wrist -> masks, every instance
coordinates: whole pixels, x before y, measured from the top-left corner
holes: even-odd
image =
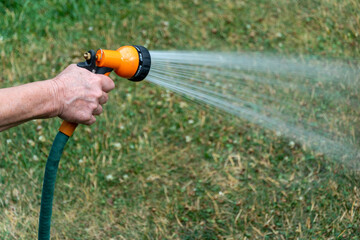
[[[50,117],[55,117],[61,115],[61,114],[63,110],[63,105],[61,100],[62,100],[60,96],[62,91],[62,84],[54,78],[46,81],[49,85],[50,94],[51,98],[51,104]]]

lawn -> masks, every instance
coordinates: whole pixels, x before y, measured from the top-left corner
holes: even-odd
[[[60,164],[55,192],[52,223],[52,239],[360,239],[360,207],[359,172],[351,170],[323,156],[289,143],[293,141],[240,119],[197,104],[147,82],[134,83],[120,78],[113,73],[112,77],[117,85],[102,113],[93,126],[80,126],[68,144]],[[358,0],[297,1],[293,0],[242,0],[129,1],[69,1],[61,0],[39,1],[13,1],[0,1],[0,87],[7,87],[54,77],[69,64],[82,61],[82,53],[90,49],[115,49],[124,45],[143,45],[152,50],[260,51],[284,54],[302,54],[345,59],[358,59],[360,55],[360,4]],[[53,140],[61,123],[60,119],[33,120],[0,134],[0,239],[35,239],[37,234],[42,182],[46,159]]]

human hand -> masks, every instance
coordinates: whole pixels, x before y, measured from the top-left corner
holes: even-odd
[[[96,121],[95,116],[101,114],[103,110],[102,105],[106,103],[108,99],[108,92],[112,90],[115,86],[113,81],[107,76],[99,74],[95,74],[85,69],[78,67],[74,64],[72,64],[52,80],[55,98],[55,109],[57,109],[57,116],[69,122],[91,125]]]

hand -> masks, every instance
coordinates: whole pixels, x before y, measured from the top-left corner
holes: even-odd
[[[55,100],[55,104],[57,111],[57,116],[69,122],[79,123],[89,125],[93,124],[96,121],[95,116],[101,114],[103,110],[102,105],[106,103],[108,99],[108,92],[112,90],[115,86],[113,81],[107,76],[99,74],[95,74],[85,69],[78,67],[74,64],[72,64],[52,80],[54,88]]]

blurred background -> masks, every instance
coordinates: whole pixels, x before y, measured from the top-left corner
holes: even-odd
[[[304,149],[287,139],[242,120],[196,104],[173,93],[147,82],[133,83],[112,74],[116,87],[97,122],[91,126],[81,126],[70,141],[60,162],[53,209],[52,228],[53,239],[263,239],[356,238],[359,233],[360,192],[358,187],[359,175],[346,169],[323,156]],[[254,51],[284,54],[311,55],[340,59],[358,59],[360,52],[360,3],[356,0],[335,1],[331,0],[316,1],[312,0],[243,1],[239,0],[203,1],[199,0],[171,1],[69,1],[61,0],[39,1],[14,1],[0,1],[0,88],[56,77],[69,64],[83,61],[82,53],[90,49],[115,49],[124,45],[143,45],[150,50],[186,50],[240,52]],[[60,119],[32,121],[15,128],[0,133],[0,235],[2,239],[36,239],[44,167],[51,144],[60,124]]]

